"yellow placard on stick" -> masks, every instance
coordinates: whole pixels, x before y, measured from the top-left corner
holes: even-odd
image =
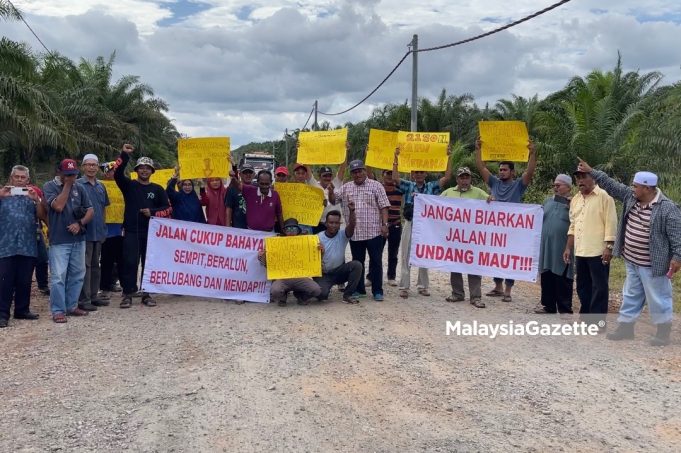
[[[342,129],[324,131],[300,132],[298,139],[298,147],[297,162],[305,164],[342,164],[346,159],[346,144],[348,131],[347,127]]]
[[[301,225],[318,225],[321,216],[324,209],[324,194],[322,189],[301,183],[277,183],[275,188],[280,197],[282,205],[282,213],[284,219],[295,218]]]
[[[370,129],[369,136],[369,140],[365,164],[371,167],[392,170],[394,158],[395,149],[397,145],[397,132],[374,129]]]
[[[398,168],[400,172],[418,171],[428,171],[441,172],[446,170],[448,161],[447,150],[450,134],[447,132],[409,132],[399,131],[397,141],[400,148],[399,164]]]
[[[318,247],[319,239],[317,235],[303,235],[295,236],[269,237],[265,238],[265,243],[267,275],[268,280],[309,277],[317,277],[322,275],[321,262],[321,253]]]
[[[101,184],[106,188],[110,203],[110,205],[105,208],[106,222],[114,224],[119,223],[123,223],[125,202],[124,202],[123,195],[119,188],[113,180],[100,180]]]
[[[230,137],[208,137],[202,138],[178,139],[178,160],[182,178],[189,179],[214,178],[226,178],[229,176],[230,166],[229,158],[230,152]]]
[[[150,177],[150,181],[157,184],[161,185],[165,189],[170,178],[174,175],[175,171],[174,169],[159,169],[154,172]],[[137,178],[137,173],[133,171],[131,174],[131,179],[136,180]]]
[[[480,121],[479,124],[480,139],[482,143],[481,148],[482,161],[500,161],[527,162],[529,158],[529,152],[528,148],[529,138],[528,131],[525,122],[519,121]]]

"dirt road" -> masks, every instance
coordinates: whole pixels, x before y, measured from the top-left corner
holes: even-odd
[[[0,393],[3,418],[0,451],[323,451],[681,451],[681,331],[675,329],[673,345],[655,349],[646,344],[652,327],[640,324],[634,342],[617,343],[598,337],[469,337],[445,335],[445,321],[520,322],[550,319],[530,312],[537,300],[537,286],[520,283],[511,304],[487,298],[488,308],[480,310],[466,303],[447,304],[448,276],[432,272],[432,296],[399,300],[396,289],[388,287],[386,301],[381,304],[365,298],[359,306],[342,305],[337,291],[331,301],[304,307],[289,303],[287,308],[257,304],[237,305],[223,301],[161,296],[155,309],[135,305],[129,310],[118,309],[117,301],[86,318],[71,318],[65,326],[51,323],[43,297],[33,304],[42,317],[38,322],[12,321],[11,327],[0,331]]]

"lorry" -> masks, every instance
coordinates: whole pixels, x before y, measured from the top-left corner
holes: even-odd
[[[261,170],[266,170],[273,174],[276,165],[276,161],[273,155],[269,153],[262,151],[252,151],[254,152],[245,153],[239,161],[239,169],[245,164],[251,165],[254,169],[256,174]]]

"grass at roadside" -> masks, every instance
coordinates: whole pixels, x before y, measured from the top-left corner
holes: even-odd
[[[610,275],[610,290],[619,292],[621,293],[626,274],[624,262],[622,259],[614,259],[611,264]],[[672,280],[673,289],[674,311],[676,313],[681,313],[681,276],[677,275]]]

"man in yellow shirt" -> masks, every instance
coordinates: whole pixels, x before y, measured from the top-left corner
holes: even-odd
[[[617,230],[617,217],[614,199],[597,185],[590,173],[578,170],[573,173],[576,179],[579,191],[570,202],[568,238],[563,256],[566,263],[570,263],[570,256],[574,246],[575,270],[577,281],[577,292],[580,302],[580,317],[582,321],[595,324],[604,319],[608,309],[609,291],[608,281],[609,277],[609,266]]]

